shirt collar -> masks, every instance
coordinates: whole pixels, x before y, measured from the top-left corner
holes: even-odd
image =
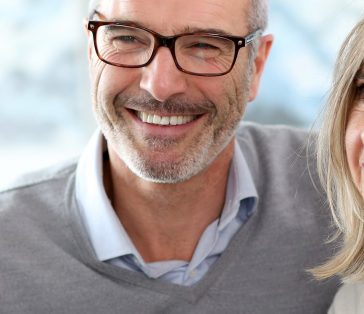
[[[131,254],[137,257],[138,261],[143,261],[117,216],[106,194],[103,183],[103,154],[104,138],[99,128],[93,135],[86,147],[79,161],[76,172],[76,197],[82,219],[97,257],[101,261],[109,260],[117,257]],[[254,204],[248,207],[253,210],[258,197],[248,166],[239,145],[235,142],[235,146],[234,153],[229,173],[226,199],[223,211],[219,220],[218,228],[221,232],[238,214],[240,206],[240,202],[244,200],[253,200]]]
[[[134,254],[139,255],[117,216],[105,191],[103,183],[103,148],[104,140],[101,132],[98,129],[91,138],[79,161],[76,172],[76,197],[84,224],[98,259],[102,261],[108,260],[121,255]]]
[[[247,206],[248,212],[248,216],[253,211],[257,202],[258,196],[252,177],[252,176],[242,151],[236,140],[235,141],[234,153],[229,172],[228,182],[225,203],[223,211],[220,218],[218,230],[221,230],[227,226],[237,215],[240,208],[240,202],[244,200],[254,202],[249,206]]]

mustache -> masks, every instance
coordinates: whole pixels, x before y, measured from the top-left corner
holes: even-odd
[[[214,103],[206,99],[201,101],[195,102],[179,96],[175,96],[168,99],[162,102],[157,100],[150,96],[146,95],[130,96],[124,94],[120,94],[115,97],[114,104],[115,108],[118,112],[122,107],[138,111],[151,112],[159,112],[172,114],[202,114],[208,112],[212,112],[216,111],[216,107]]]

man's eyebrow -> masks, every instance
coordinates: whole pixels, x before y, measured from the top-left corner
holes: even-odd
[[[142,23],[137,22],[132,20],[122,19],[117,18],[111,19],[106,19],[102,14],[98,14],[101,18],[102,21],[112,22],[112,23],[125,25],[130,26],[139,27],[141,28],[152,29],[146,25]]]
[[[204,33],[219,34],[223,35],[232,36],[232,34],[224,30],[216,28],[205,28],[186,26],[188,27],[183,28],[181,32],[179,33]]]
[[[105,16],[103,14],[99,12],[97,8],[93,10],[89,16],[89,19],[92,20],[96,17],[94,16],[98,16],[102,19],[105,19]]]
[[[195,27],[187,26],[179,30],[176,29],[175,34],[194,33],[204,33],[219,34],[223,35],[232,36],[232,34],[221,29],[215,28],[207,28]],[[117,18],[115,18],[108,21],[123,24],[130,26],[140,27],[149,29],[154,30],[150,26],[143,23],[138,22],[130,20],[123,19]],[[107,20],[105,16],[96,10],[93,11],[95,12],[91,15],[93,16],[97,15],[103,20]]]

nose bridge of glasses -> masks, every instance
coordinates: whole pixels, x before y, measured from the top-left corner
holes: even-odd
[[[175,36],[165,36],[158,34],[154,34],[155,40],[155,45],[153,54],[152,54],[150,62],[153,60],[157,53],[160,47],[163,47],[169,49],[170,52],[173,60],[178,69],[179,67],[179,66],[176,59],[175,53],[175,49],[174,44],[176,40],[177,37]]]
[[[155,35],[157,46],[156,48],[163,47],[169,48],[173,55],[174,49],[174,43],[176,39],[176,37],[174,36],[167,36],[157,35],[156,37]]]

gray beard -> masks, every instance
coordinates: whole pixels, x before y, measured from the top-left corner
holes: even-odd
[[[251,72],[247,71],[246,76],[243,82],[245,86],[241,90],[241,94],[231,96],[222,111],[218,112],[217,105],[207,100],[197,103],[190,102],[186,99],[179,97],[174,97],[164,102],[157,101],[147,94],[140,95],[133,97],[123,94],[118,94],[113,103],[98,102],[104,110],[97,116],[102,130],[109,144],[117,153],[119,157],[134,174],[148,181],[159,183],[172,184],[186,181],[208,167],[231,141],[242,116],[246,104]],[[121,110],[124,107],[131,108],[139,111],[160,112],[166,112],[175,114],[194,113],[209,113],[209,117],[206,121],[204,128],[207,132],[198,132],[184,155],[178,160],[160,161],[154,160],[142,152],[138,151],[134,136],[126,126]],[[164,152],[177,145],[183,138],[174,140],[161,138],[145,137],[143,140],[152,151]],[[239,107],[238,101],[243,102]],[[212,130],[211,126],[216,126]]]

